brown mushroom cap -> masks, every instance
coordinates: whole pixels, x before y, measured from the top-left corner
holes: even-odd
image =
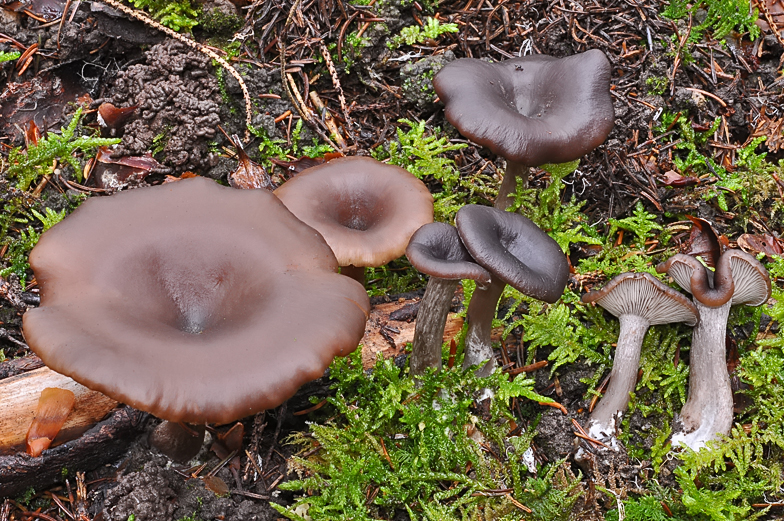
[[[494,63],[468,58],[458,59],[445,66],[434,78],[433,87],[445,105],[445,116],[464,136],[509,160],[529,166],[537,166],[547,163],[561,163],[578,159],[598,146],[606,139],[614,125],[614,109],[609,89],[611,70],[610,63],[601,51],[594,49],[583,53],[559,59],[542,55],[527,56]]]
[[[598,290],[594,290],[582,296],[582,302],[587,303],[596,303],[615,316],[630,315],[640,316],[648,321],[650,325],[664,324],[678,322],[683,322],[691,326],[695,325],[699,317],[697,309],[689,299],[677,291],[667,286],[648,273],[624,273],[615,277],[602,288]]]
[[[491,274],[485,269],[476,263],[464,246],[455,227],[445,223],[433,222],[423,226],[413,234],[406,250],[406,255],[414,268],[425,274],[447,280],[456,280],[469,279],[477,281],[481,285],[488,285],[491,280]]]
[[[460,238],[473,258],[482,266],[503,282],[512,286],[526,295],[552,304],[559,299],[565,288],[569,272],[567,260],[559,245],[529,219],[519,214],[508,212],[495,208],[476,205],[466,205],[457,212],[456,223]]]
[[[275,406],[292,396],[303,383],[320,377],[334,357],[354,350],[362,336],[370,302],[360,284],[336,273],[338,268],[334,255],[318,233],[294,217],[275,196],[264,190],[233,190],[201,177],[150,188],[143,188],[87,201],[64,221],[45,233],[29,257],[41,290],[41,306],[24,314],[24,332],[30,346],[51,368],[109,396],[169,421],[226,423]]]
[[[433,221],[433,199],[426,186],[406,170],[365,157],[348,157],[334,160],[305,170],[273,191],[293,214],[320,232],[333,250],[341,266],[380,266],[402,255],[413,233],[422,225]]]

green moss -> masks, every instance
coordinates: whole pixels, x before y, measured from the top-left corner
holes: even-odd
[[[476,378],[473,371],[449,370],[426,374],[418,385],[390,360],[379,360],[371,372],[363,371],[361,356],[358,352],[346,359],[336,359],[331,368],[335,395],[329,399],[331,420],[311,424],[309,433],[295,433],[288,441],[300,448],[300,455],[290,459],[290,466],[300,478],[280,486],[285,489],[306,492],[289,508],[271,505],[290,519],[371,521],[399,509],[409,511],[412,518],[447,519],[474,518],[480,511],[493,512],[492,519],[518,521],[520,513],[511,498],[528,505],[535,504],[541,519],[566,519],[580,493],[579,485],[559,462],[548,468],[539,479],[531,477],[522,463],[522,455],[530,447],[533,430],[509,436],[509,399],[549,401],[533,392],[533,380],[519,376],[512,380],[500,371],[485,379]],[[472,397],[485,387],[494,390],[489,419],[477,418],[471,411]],[[509,495],[494,497],[476,492],[510,488]],[[484,440],[480,445],[465,433],[474,431]]]

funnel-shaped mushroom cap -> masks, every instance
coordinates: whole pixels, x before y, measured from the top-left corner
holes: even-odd
[[[508,212],[494,208],[475,205],[466,205],[457,212],[456,221],[458,232],[463,243],[473,258],[496,277],[527,295],[543,301],[553,303],[559,299],[565,288],[569,272],[567,259],[556,242],[527,218],[519,214]]]
[[[485,269],[476,263],[464,246],[455,227],[445,223],[433,222],[423,226],[413,234],[406,250],[406,255],[414,268],[423,273],[446,280],[456,280],[469,279],[477,281],[481,285],[488,285],[491,280],[491,274]]]
[[[695,299],[706,306],[718,307],[730,300],[732,305],[743,305],[758,306],[767,301],[771,293],[771,283],[768,273],[762,264],[751,255],[740,250],[727,250],[722,254],[717,263],[715,272],[711,272],[693,256],[682,254],[677,254],[656,267],[658,273],[665,272],[672,277],[678,285],[693,295]]]
[[[411,236],[420,226],[433,221],[433,199],[426,186],[406,170],[365,157],[340,158],[305,170],[273,191],[293,214],[321,233],[334,252],[341,266],[381,266],[403,254]]]
[[[586,303],[594,302],[602,307],[615,316],[632,315],[644,318],[652,325],[683,322],[691,326],[695,325],[699,318],[699,311],[687,297],[667,286],[648,273],[626,273],[616,276],[602,288],[583,295],[582,301]]]
[[[560,59],[542,55],[529,56],[493,63],[467,58],[455,60],[443,68],[433,79],[434,89],[445,104],[445,117],[465,136],[509,160],[529,166],[537,166],[547,163],[561,163],[578,159],[598,146],[606,139],[614,124],[614,111],[609,88],[611,69],[610,63],[601,51],[596,49]]]
[[[53,369],[111,397],[170,421],[226,423],[276,406],[292,396],[303,383],[320,377],[334,357],[354,350],[363,334],[369,303],[362,285],[337,273],[337,260],[321,236],[293,216],[276,197],[264,190],[237,190],[220,186],[201,177],[155,187],[143,188],[87,201],[69,217],[44,234],[29,259],[41,288],[41,307],[26,312],[23,330],[31,348]]]

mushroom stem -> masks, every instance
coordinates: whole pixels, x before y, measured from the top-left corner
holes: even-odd
[[[148,440],[151,446],[152,446],[173,460],[179,463],[185,463],[196,456],[200,451],[204,441],[205,433],[205,426],[202,424],[184,424],[177,422],[164,421],[150,433]]]
[[[631,392],[635,389],[637,378],[641,349],[644,337],[650,325],[648,320],[638,315],[624,314],[619,317],[620,331],[607,390],[591,415],[589,436],[602,440],[614,438],[617,428],[616,422],[627,408]]]
[[[517,185],[517,178],[521,179],[524,187],[526,188],[529,174],[529,167],[521,163],[507,160],[507,166],[494,206],[499,209],[506,210],[513,203]]]
[[[731,387],[726,365],[726,327],[731,304],[731,300],[718,307],[705,306],[695,299],[695,304],[699,310],[700,321],[694,330],[690,355],[690,368],[689,387],[687,400],[676,422],[675,431],[681,430],[672,436],[673,447],[682,444],[696,451],[703,447],[707,441],[718,439],[718,434],[729,435],[733,418],[733,404]]]
[[[422,375],[428,367],[432,367],[439,371],[442,366],[442,350],[443,338],[446,321],[451,304],[452,299],[460,280],[448,280],[437,277],[431,276],[417,313],[417,317],[410,361],[410,375]]]
[[[340,269],[340,273],[351,278],[355,280],[364,286],[366,281],[365,274],[365,267],[360,267],[352,265],[342,266]]]
[[[477,287],[472,296],[467,312],[468,328],[465,340],[465,353],[463,367],[465,369],[489,360],[476,375],[484,377],[492,373],[496,366],[491,339],[492,322],[495,317],[498,301],[506,284],[498,278],[494,276],[489,285],[484,288]]]

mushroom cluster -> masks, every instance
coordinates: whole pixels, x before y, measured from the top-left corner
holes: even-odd
[[[209,422],[227,423],[276,406],[292,396],[302,384],[321,376],[334,357],[354,351],[363,334],[370,303],[361,284],[338,274],[338,261],[320,234],[296,218],[275,196],[265,190],[237,190],[219,185],[202,177],[154,187],[143,188],[87,201],[69,217],[43,235],[29,257],[41,290],[41,306],[24,314],[24,332],[29,345],[49,367],[111,397],[172,422],[202,423]]]
[[[507,283],[527,296],[552,303],[559,299],[566,285],[568,274],[568,261],[556,242],[526,217],[495,208],[467,204],[456,213],[456,229],[446,224],[437,223],[424,227],[413,236],[406,253],[413,265],[431,277],[418,317],[412,354],[412,373],[419,374],[428,366],[440,368],[442,334],[447,312],[458,281],[462,279],[474,279],[478,284],[467,310],[468,328],[465,343],[464,368],[486,363],[479,371],[480,376],[488,376],[495,367],[491,341],[491,328],[498,301]]]
[[[733,398],[726,363],[726,330],[730,307],[734,305],[760,306],[767,301],[771,293],[770,277],[762,264],[752,256],[739,250],[728,250],[720,256],[714,273],[706,267],[695,257],[679,253],[656,267],[657,272],[669,274],[678,285],[693,295],[693,302],[647,273],[625,273],[614,278],[602,288],[583,295],[582,302],[598,304],[620,319],[621,328],[607,391],[591,415],[589,436],[615,448],[620,417],[628,407],[629,395],[635,387],[643,338],[650,325],[679,322],[694,326],[689,361],[690,372],[687,400],[674,423],[672,441],[674,446],[682,445],[696,451],[710,441],[729,435],[733,416]]]
[[[698,451],[706,442],[729,435],[732,424],[733,410],[732,392],[726,364],[726,330],[730,308],[734,305],[760,306],[766,302],[771,294],[770,278],[763,265],[752,256],[740,250],[727,250],[719,258],[714,272],[710,271],[693,256],[678,254],[656,267],[658,272],[670,275],[680,287],[692,294],[695,306],[699,310],[700,320],[694,330],[690,352],[690,368],[688,398],[674,424],[672,441],[673,445],[681,444]]]

